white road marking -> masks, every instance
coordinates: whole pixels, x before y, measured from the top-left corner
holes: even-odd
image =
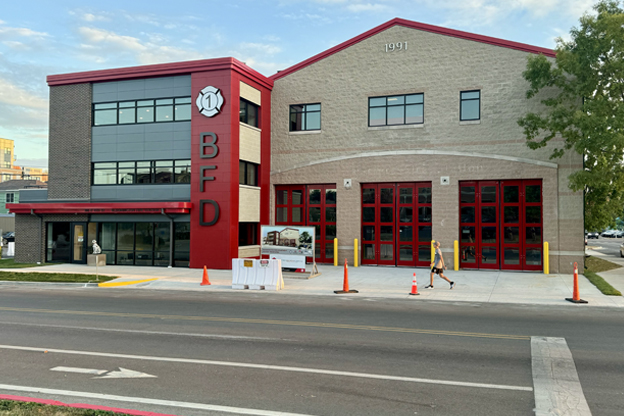
[[[67,372],[86,374],[91,374],[100,375],[104,374],[108,372],[107,370],[103,370],[83,368],[56,366],[58,367],[51,368],[50,371]]]
[[[82,368],[70,367],[59,366],[49,369],[52,371],[78,373],[87,374],[104,375],[101,377],[93,377],[94,379],[117,378],[157,378],[157,376],[145,373],[118,367],[118,371],[113,371],[94,369]]]
[[[204,410],[219,412],[261,416],[312,416],[303,414],[244,408],[197,403],[164,400],[136,397],[123,396],[95,393],[53,389],[12,385],[0,384],[0,390],[4,390],[33,393],[46,394],[56,396],[65,396],[105,400],[122,402],[126,402],[134,404],[138,403],[174,407]]]
[[[105,375],[101,377],[95,377],[95,379],[116,378],[157,378],[157,376],[145,373],[127,369],[121,367],[117,367],[119,371],[110,371]]]
[[[591,416],[591,412],[585,398],[572,355],[564,338],[531,337],[532,368],[536,408],[535,416],[563,415]]]
[[[50,328],[58,328],[80,330],[129,333],[145,334],[150,335],[167,335],[208,338],[242,340],[267,341],[285,341],[292,342],[295,340],[261,337],[239,336],[231,335],[209,334],[187,333],[168,332],[158,331],[134,330],[130,330],[110,328],[81,327],[60,325],[47,325],[26,323],[6,322],[0,322],[0,324],[24,326],[30,326]]]
[[[533,391],[532,387],[478,383],[457,381],[429,379],[364,373],[307,368],[235,362],[180,358],[150,356],[110,353],[43,348],[4,345],[0,345],[0,349],[55,353],[66,354],[120,358],[152,361],[186,363],[244,368],[318,374],[325,375],[351,377],[373,379],[419,383],[456,386],[521,391]]]

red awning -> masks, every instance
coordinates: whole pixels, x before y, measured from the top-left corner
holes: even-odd
[[[167,214],[189,214],[192,207],[192,202],[150,202],[146,203],[19,203],[5,204],[10,213],[21,214],[28,214],[32,213],[39,214],[160,214],[164,211]]]

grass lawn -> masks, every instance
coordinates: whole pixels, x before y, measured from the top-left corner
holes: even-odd
[[[46,265],[47,264],[41,263],[43,264],[19,263],[15,263],[13,258],[9,258],[5,259],[0,259],[0,268],[21,268],[38,267]]]
[[[106,411],[85,409],[78,409],[69,407],[45,405],[37,403],[13,401],[7,400],[0,400],[0,416],[103,416],[126,415],[125,413],[118,413]]]
[[[0,272],[0,281],[17,281],[40,282],[51,282],[74,283],[87,283],[96,281],[96,275],[57,273],[43,273],[35,272],[31,273],[23,272]],[[98,278],[99,282],[106,282],[114,279],[118,276],[105,276],[99,275]]]
[[[622,296],[621,292],[614,288],[600,276],[595,273],[603,272],[615,269],[620,267],[619,265],[597,257],[590,256],[585,258],[585,270],[583,274],[593,284],[605,295],[618,296]]]

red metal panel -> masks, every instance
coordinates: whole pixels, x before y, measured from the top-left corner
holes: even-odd
[[[238,129],[234,130],[232,124],[233,113],[238,113],[238,94],[234,95],[232,89],[232,78],[230,69],[192,73],[191,82],[192,99],[195,99],[203,88],[211,86],[219,89],[224,98],[224,102],[219,114],[209,118],[200,113],[194,104],[191,119],[191,199],[194,208],[191,212],[190,268],[200,268],[204,266],[219,269],[231,269],[232,247],[238,243],[237,227],[232,227],[232,222],[238,220],[238,213],[231,214],[234,207],[232,201],[232,154],[235,140],[238,145]],[[214,133],[217,138],[215,143],[219,152],[213,158],[201,158],[201,147],[202,133]],[[213,181],[204,181],[202,193],[201,167],[215,166],[206,176],[215,177]],[[212,148],[203,148],[204,157],[215,153]],[[217,219],[215,206],[210,203],[200,201],[215,201],[219,210]],[[213,139],[209,135],[203,139],[206,144]],[[238,170],[238,163],[236,163],[236,173]],[[238,148],[234,152],[238,155]],[[235,192],[237,199],[239,192]],[[202,210],[204,215],[200,218]]]

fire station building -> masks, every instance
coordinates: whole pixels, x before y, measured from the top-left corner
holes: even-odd
[[[16,262],[85,262],[90,242],[97,239],[110,264],[230,268],[232,258],[260,256],[260,225],[313,226],[316,230],[316,262],[333,264],[334,238],[338,238],[340,259],[354,257],[354,238],[362,265],[430,266],[430,240],[439,240],[450,261],[454,240],[459,241],[459,260],[461,268],[542,271],[544,262],[543,242],[550,243],[550,271],[568,272],[573,261],[583,264],[583,194],[569,191],[567,176],[582,167],[582,156],[572,152],[557,160],[549,160],[550,150],[529,150],[517,120],[529,111],[539,111],[541,97],[526,100],[527,82],[521,77],[531,53],[555,58],[552,50],[395,18],[386,23],[268,78],[233,58],[225,58],[48,76],[50,96],[49,189],[21,191],[19,204],[9,205],[16,214]]]

